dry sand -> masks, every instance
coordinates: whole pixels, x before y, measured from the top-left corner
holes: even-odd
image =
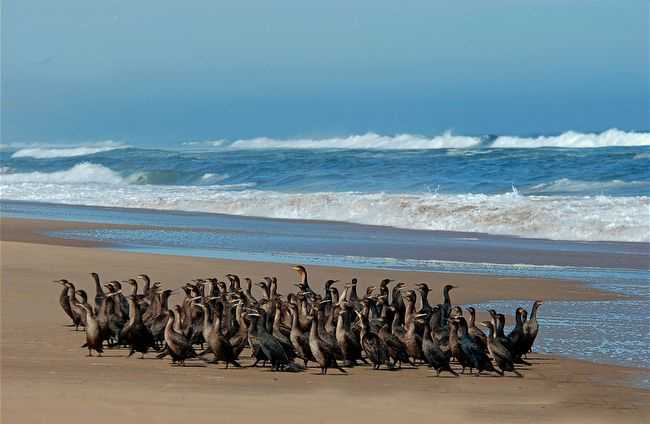
[[[650,416],[650,391],[624,386],[644,370],[595,364],[535,353],[528,358],[534,366],[522,369],[525,378],[484,376],[477,378],[469,376],[437,378],[424,367],[395,371],[373,371],[368,367],[349,368],[349,375],[318,376],[315,368],[296,374],[271,372],[267,369],[251,368],[222,370],[223,366],[193,362],[186,368],[171,366],[169,360],[126,358],[125,350],[107,350],[104,358],[86,358],[85,335],[66,326],[68,319],[58,305],[59,286],[51,281],[63,277],[95,295],[89,272],[98,272],[103,280],[128,278],[143,272],[172,289],[192,278],[234,273],[256,279],[264,275],[276,275],[280,282],[280,292],[289,293],[298,277],[286,264],[280,264],[129,253],[91,248],[97,244],[38,236],[35,231],[99,226],[94,224],[9,219],[3,218],[0,250],[2,325],[1,350],[2,394],[2,423],[105,423],[202,421],[290,423],[345,422],[400,422],[457,418],[487,422],[645,422]],[[433,289],[431,301],[439,302],[441,286],[451,281],[461,287],[452,292],[453,303],[477,302],[495,299],[602,300],[613,296],[567,282],[518,278],[376,270],[362,270],[309,266],[311,285],[329,278],[347,280],[355,275],[363,286],[387,277],[410,283],[427,281]]]

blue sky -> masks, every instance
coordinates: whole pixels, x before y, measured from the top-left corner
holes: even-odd
[[[111,139],[144,145],[168,144],[194,140],[234,139],[264,136],[279,138],[340,136],[372,131],[383,134],[408,133],[431,135],[450,129],[459,134],[524,134],[555,133],[567,130],[600,131],[614,127],[626,130],[648,130],[648,3],[644,1],[597,0],[427,1],[195,1],[56,1],[4,0],[2,4],[2,142],[72,142]]]

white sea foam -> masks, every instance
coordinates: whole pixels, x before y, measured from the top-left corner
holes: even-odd
[[[497,148],[530,148],[551,147],[574,148],[624,147],[635,146],[650,146],[650,133],[628,132],[615,129],[610,129],[599,134],[573,132],[575,131],[569,131],[557,136],[542,136],[534,138],[530,138],[511,136],[503,136],[499,137],[492,143],[490,147]]]
[[[75,157],[88,155],[130,147],[122,143],[111,141],[106,141],[104,142],[94,143],[90,145],[85,145],[73,147],[28,147],[18,150],[12,154],[11,158],[28,158],[45,159],[69,157]]]
[[[383,136],[370,132],[365,134],[343,137],[319,139],[275,139],[262,137],[251,139],[234,141],[229,147],[235,149],[272,149],[277,148],[292,149],[374,149],[389,150],[412,149],[466,148],[479,145],[483,139],[479,137],[461,136],[453,135],[449,132],[433,137],[426,137],[408,134],[402,134],[394,136]]]
[[[230,177],[230,175],[228,174],[205,173],[201,178],[201,182],[205,184],[207,183],[211,183],[224,180]]]
[[[104,166],[87,162],[82,162],[67,170],[58,171],[49,173],[41,172],[19,173],[5,174],[0,177],[0,183],[4,186],[8,184],[13,186],[20,183],[48,183],[48,185],[71,183],[93,183],[116,184],[124,184],[126,181],[116,172]],[[50,197],[43,193],[43,199],[47,199]]]
[[[390,136],[381,135],[371,132],[361,135],[352,135],[347,137],[279,139],[264,137],[231,141],[223,140],[182,142],[183,146],[193,149],[346,149],[404,150],[409,149],[444,149],[491,148],[535,148],[544,147],[585,148],[639,146],[650,146],[650,134],[642,132],[628,132],[615,129],[610,129],[600,133],[583,133],[570,131],[554,136],[527,137],[511,136],[501,136],[489,143],[486,137],[454,135],[448,131],[440,135],[431,137],[409,134]],[[479,149],[470,152],[457,154],[472,155],[485,153]]]
[[[183,142],[182,145],[191,148],[218,147],[222,147],[227,145],[228,144],[226,140],[215,140],[211,141],[193,141]]]
[[[163,186],[122,184],[122,179],[107,168],[81,164],[59,177],[69,178],[71,182],[116,180],[114,185],[91,183],[70,185],[52,182],[51,174],[23,174],[5,175],[0,179],[3,199],[12,200],[41,201],[46,200],[54,203],[193,211],[277,218],[329,220],[417,229],[475,232],[562,240],[650,241],[648,218],[650,212],[648,197],[570,196],[524,196],[515,192],[497,195],[467,194],[446,195],[437,193],[407,194],[336,192],[306,193],[290,193],[253,190],[229,191],[232,186]]]
[[[618,190],[628,188],[635,188],[646,187],[650,188],[650,183],[645,181],[629,181],[615,180],[599,182],[581,181],[577,181],[566,178],[562,178],[549,183],[540,184],[533,186],[526,190],[528,192],[570,192],[580,193],[595,192],[606,190]]]

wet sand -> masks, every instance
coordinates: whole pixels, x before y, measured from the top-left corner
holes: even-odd
[[[180,420],[238,422],[395,422],[441,418],[454,418],[492,422],[640,422],[650,418],[650,391],[624,386],[644,370],[596,364],[548,355],[530,354],[533,367],[520,369],[525,378],[484,376],[479,378],[469,376],[437,378],[426,368],[376,372],[367,367],[350,368],[348,376],[336,375],[319,376],[313,367],[299,374],[273,373],[267,369],[251,368],[222,370],[223,366],[192,362],[185,368],[173,367],[168,360],[127,358],[125,350],[107,350],[104,358],[86,358],[85,335],[65,326],[69,321],[57,303],[60,287],[51,280],[65,277],[94,296],[89,272],[97,271],[104,280],[128,278],[143,272],[173,289],[192,278],[233,273],[254,278],[275,274],[280,282],[279,292],[289,293],[298,277],[286,264],[222,260],[132,253],[96,249],[97,243],[56,239],[33,233],[44,229],[63,229],[94,225],[65,222],[2,219],[1,269],[2,341],[2,423],[47,422],[89,423],[176,422]],[[427,281],[433,290],[430,300],[438,304],[442,285],[452,282],[460,287],[452,292],[453,303],[472,303],[498,299],[605,300],[615,297],[570,282],[486,276],[340,268],[312,266],[308,268],[313,287],[328,278],[346,280],[358,276],[362,289],[384,277],[395,278],[408,284]],[[252,363],[243,352],[243,364]]]

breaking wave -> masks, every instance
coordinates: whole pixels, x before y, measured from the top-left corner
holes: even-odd
[[[124,184],[125,180],[116,172],[104,166],[87,162],[82,162],[67,170],[57,171],[49,173],[36,171],[27,173],[18,173],[4,174],[0,177],[0,181],[3,185],[7,184],[28,183],[56,183],[60,184],[67,183],[92,183],[115,184]]]
[[[649,242],[650,238],[648,222],[649,205],[647,196],[627,197],[593,196],[524,196],[515,191],[496,195],[474,194],[423,194],[336,192],[292,193],[253,190],[229,191],[227,186],[172,186],[84,184],[72,188],[66,184],[55,184],[45,181],[5,185],[8,175],[2,178],[3,198],[10,200],[41,201],[45,199],[54,203],[204,212],[276,218],[327,220],[414,229],[473,232],[563,240]],[[103,178],[115,178],[112,174],[97,174]]]
[[[638,132],[627,132],[615,129],[610,129],[599,134],[569,131],[557,136],[542,136],[534,138],[527,138],[512,136],[500,136],[492,143],[490,147],[497,148],[532,148],[549,147],[572,148],[589,148],[612,147],[650,146],[650,134]]]
[[[90,146],[66,147],[51,148],[39,147],[32,147],[19,149],[10,156],[13,158],[27,158],[46,159],[72,157],[84,156],[99,153],[106,152],[118,149],[123,149],[131,146],[111,141],[106,141]]]
[[[600,191],[623,190],[627,188],[650,188],[650,182],[644,181],[629,181],[615,180],[599,182],[581,181],[577,181],[566,178],[561,178],[550,183],[538,184],[527,189],[526,192],[532,192],[536,193],[543,192],[550,192],[548,193],[561,192],[587,193],[589,192],[596,193]]]
[[[385,150],[412,149],[466,148],[480,145],[482,137],[458,136],[447,132],[442,135],[431,138],[408,134],[402,134],[394,136],[383,136],[370,132],[365,134],[339,138],[315,139],[304,139],[282,140],[263,137],[245,140],[238,140],[231,143],[229,147],[235,149],[285,149],[289,148],[296,149],[381,149]]]
[[[288,149],[366,149],[389,150],[447,149],[486,148],[539,148],[543,147],[576,148],[623,147],[638,146],[650,146],[650,134],[642,132],[628,132],[615,129],[610,129],[600,133],[584,133],[568,131],[556,136],[523,137],[513,136],[470,136],[454,135],[448,131],[440,135],[431,137],[409,134],[390,136],[381,135],[371,132],[361,135],[316,139],[312,138],[280,139],[262,137],[232,141],[223,140],[205,141],[193,141],[181,143],[187,148],[194,149]]]
[[[82,162],[69,169],[47,173],[38,171],[23,173],[16,173],[9,169],[2,168],[0,174],[0,181],[3,185],[12,184],[20,184],[23,189],[27,183],[48,183],[49,185],[93,183],[107,185],[137,185],[178,186],[185,180],[192,180],[191,182],[207,186],[217,187],[223,190],[243,189],[255,186],[256,182],[218,185],[214,184],[230,177],[228,174],[221,174],[209,173],[203,174],[200,178],[183,176],[180,172],[172,171],[138,171],[125,176],[105,166],[88,162]]]

